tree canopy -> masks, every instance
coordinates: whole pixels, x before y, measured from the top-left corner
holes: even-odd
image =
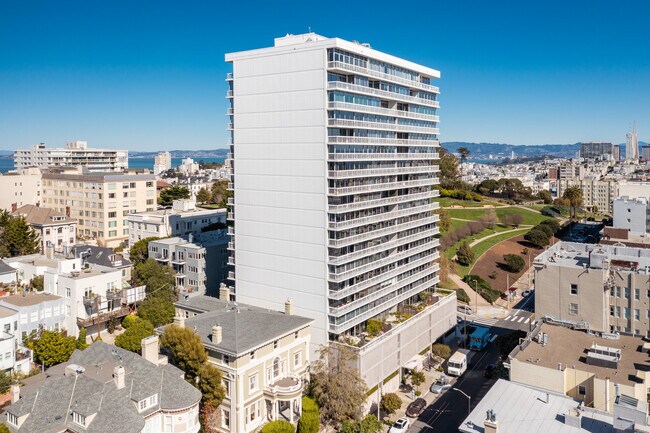
[[[48,367],[67,361],[77,347],[77,341],[75,337],[69,337],[58,331],[42,331],[38,339],[35,344],[34,353],[39,362]]]
[[[183,199],[190,199],[190,192],[188,188],[179,185],[175,185],[160,192],[160,196],[158,200],[159,205],[168,206],[172,205],[174,200]]]
[[[211,193],[205,188],[202,188],[197,192],[196,197],[196,201],[199,203],[204,203],[209,201],[212,197]]]
[[[40,249],[39,235],[34,230],[26,221],[24,217],[12,215],[5,210],[0,210],[0,257],[10,257],[19,256],[37,253]]]
[[[136,242],[132,245],[129,251],[129,259],[134,267],[139,263],[143,263],[147,261],[148,257],[148,246],[149,242],[155,240],[160,239],[157,237],[147,237]]]
[[[213,183],[211,191],[212,199],[218,206],[223,208],[227,208],[227,199],[233,197],[233,191],[228,190],[228,180],[220,180]]]
[[[191,329],[172,325],[166,327],[161,339],[161,345],[169,350],[171,355],[171,362],[185,372],[188,378],[193,379],[199,374],[202,365],[207,361],[208,355],[198,334]]]
[[[386,393],[381,397],[380,406],[382,412],[388,415],[394,414],[397,410],[401,408],[402,402],[401,398],[395,393]]]
[[[456,254],[458,263],[463,266],[469,266],[473,262],[475,258],[475,254],[469,245],[468,241],[463,241],[459,246]]]
[[[525,262],[523,258],[516,254],[507,254],[503,256],[503,257],[507,270],[511,272],[516,273],[520,272],[525,266]]]
[[[137,264],[134,268],[132,278],[135,285],[147,285],[147,293],[154,291],[160,287],[169,286],[173,287],[175,284],[175,273],[173,268],[159,263],[153,259],[149,259],[142,263]]]
[[[143,319],[147,321],[153,325],[153,327],[157,327],[171,323],[173,319],[175,312],[173,292],[168,289],[163,288],[157,293],[152,295],[148,295],[145,299],[138,307],[138,315]]]
[[[583,203],[583,191],[580,187],[576,186],[571,186],[566,189],[563,193],[562,198],[567,201],[569,205],[572,212],[572,218],[576,218],[577,214],[577,210]]]
[[[137,353],[140,353],[141,349],[141,342],[143,338],[153,335],[154,331],[153,325],[147,320],[138,317],[137,320],[131,322],[128,328],[121,334],[115,338],[115,346]]]

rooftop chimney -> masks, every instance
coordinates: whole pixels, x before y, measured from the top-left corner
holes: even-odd
[[[581,429],[581,424],[582,412],[577,408],[570,408],[564,416],[565,425],[576,428]]]
[[[49,259],[53,259],[54,257],[54,245],[49,242],[48,242],[45,249],[46,257]]]
[[[218,324],[214,326],[213,325],[211,335],[212,333],[212,343],[216,345],[221,343],[222,341],[222,327]]]
[[[20,386],[16,384],[12,385],[11,386],[11,390],[10,388],[11,396],[11,402],[12,404],[17,402],[20,398]]]
[[[184,328],[185,324],[185,318],[181,315],[179,314],[174,317],[174,325],[178,326],[179,327]]]
[[[287,299],[287,300],[285,303],[285,314],[289,316],[293,314],[293,307],[291,299]]]
[[[486,412],[486,418],[484,422],[484,433],[499,433],[499,424],[496,418],[496,413],[491,409]]]
[[[226,284],[222,283],[221,284],[219,290],[219,299],[220,299],[227,302],[230,301],[230,289]]]
[[[114,369],[113,376],[117,389],[121,389],[125,387],[125,370],[123,366],[116,366]]]
[[[159,339],[157,335],[146,337],[141,340],[141,349],[142,357],[146,360],[154,364],[158,365],[160,360],[159,351]]]

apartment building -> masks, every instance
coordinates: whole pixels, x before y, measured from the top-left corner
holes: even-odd
[[[211,209],[197,208],[195,200],[174,200],[171,209],[165,209],[134,213],[127,216],[129,235],[129,246],[140,240],[150,237],[186,237],[190,235],[199,235],[206,227],[220,223],[225,227],[226,221],[226,209]]]
[[[227,246],[229,238],[225,230],[220,230],[215,232],[209,232],[196,239],[190,235],[188,240],[177,237],[160,239],[149,242],[148,247],[148,256],[161,263],[172,267],[176,273],[176,288],[181,296],[192,296],[205,295],[209,292],[216,295],[218,286],[227,279],[228,267],[228,255]],[[213,235],[208,237],[203,236],[207,234]]]
[[[39,205],[42,203],[41,192],[41,181],[42,175],[40,170],[36,168],[26,168],[28,169],[15,170],[4,174],[0,173],[0,191],[3,191],[0,195],[0,208],[11,212],[24,205]]]
[[[308,369],[310,362],[310,319],[294,315],[291,301],[287,301],[283,313],[239,303],[228,302],[230,295],[227,288],[221,294],[225,300],[203,296],[196,297],[176,303],[175,324],[193,329],[198,333],[209,355],[208,361],[221,370],[223,375],[226,395],[222,403],[219,431],[233,433],[245,433],[257,431],[265,422],[281,419],[296,424],[302,412],[301,401],[305,383],[308,379]]]
[[[16,311],[19,315],[19,319],[16,326],[13,330],[21,345],[24,338],[32,334],[37,333],[40,329],[47,330],[59,330],[64,328],[65,320],[65,305],[63,297],[48,293],[40,293],[29,291],[19,294],[0,297],[0,306]]]
[[[172,168],[171,156],[170,152],[165,151],[161,152],[154,157],[154,162],[153,171],[156,176]]]
[[[613,227],[628,230],[628,234],[632,236],[643,236],[650,231],[650,209],[648,205],[648,197],[631,198],[626,196],[622,196],[614,200],[613,205]]]
[[[12,433],[77,432],[163,433],[196,433],[200,430],[199,415],[200,391],[184,379],[184,372],[166,362],[166,357],[159,356],[157,336],[143,340],[143,356],[99,341],[94,343],[82,351],[76,350],[68,361],[50,368],[46,372],[22,381],[22,386],[12,386],[11,404],[5,408],[6,423]]]
[[[65,148],[48,148],[42,143],[33,146],[29,149],[15,150],[14,155],[14,165],[16,169],[35,167],[42,169],[49,169],[57,167],[84,167],[90,172],[121,172],[128,169],[128,150],[97,149],[89,148],[86,141],[72,141],[65,143]]]
[[[138,212],[153,211],[156,207],[155,175],[151,174],[84,173],[80,170],[71,169],[58,172],[47,172],[43,174],[43,205],[57,210],[70,217],[78,219],[78,239],[96,239],[100,246],[115,247],[129,240],[128,215]]]
[[[43,255],[48,245],[53,247],[55,251],[61,252],[75,245],[76,241],[77,220],[69,217],[63,213],[51,208],[41,207],[34,205],[24,205],[15,210],[12,214],[18,216],[24,217],[26,221],[39,235],[40,251]]]
[[[589,142],[587,143],[580,143],[580,158],[585,159],[593,159],[611,161],[613,158],[613,143],[597,142]]]
[[[0,369],[6,373],[17,372],[28,373],[31,367],[32,355],[31,351],[22,347],[22,341],[19,337],[18,325],[19,319],[19,313],[15,310],[0,305]]]
[[[583,179],[579,180],[559,180],[557,183],[557,196],[561,197],[567,188],[576,186],[583,190],[583,206],[589,209],[597,208],[599,212],[610,214],[613,212],[613,200],[618,197],[618,182],[613,179]]]
[[[438,88],[432,84],[441,74],[436,70],[374,50],[368,45],[308,33],[277,38],[273,47],[227,54],[226,61],[232,64],[232,73],[227,75],[233,178],[234,201],[230,218],[234,220],[232,257],[237,301],[274,310],[281,309],[285,299],[293,298],[297,314],[312,318],[312,346],[362,335],[368,318],[386,319],[400,307],[416,301],[421,293],[435,291],[437,282],[438,234],[436,209],[438,158]]]
[[[535,259],[535,298],[536,318],[551,316],[558,319],[587,324],[590,330],[609,332],[620,332],[643,336],[650,335],[650,289],[648,282],[650,275],[650,249],[644,248],[627,247],[620,245],[600,245],[560,242],[550,247]]]
[[[508,358],[511,381],[553,393],[567,396],[583,402],[583,406],[610,413],[615,412],[615,405],[622,397],[634,402],[634,406],[642,409],[647,419],[648,409],[648,389],[650,374],[646,366],[650,360],[646,343],[639,337],[623,336],[613,339],[601,335],[554,325],[540,321],[534,330],[513,351]]]

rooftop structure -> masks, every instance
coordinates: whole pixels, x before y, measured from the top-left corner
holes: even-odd
[[[79,166],[84,167],[91,172],[120,172],[128,168],[128,150],[97,149],[89,148],[86,141],[73,141],[71,142],[66,142],[64,148],[47,148],[43,143],[35,145],[30,149],[15,150],[14,155],[14,165],[16,169],[35,167],[46,169],[56,167],[74,167]]]

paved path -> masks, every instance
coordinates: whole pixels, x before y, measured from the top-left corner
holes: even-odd
[[[460,276],[450,273],[448,276],[458,287],[463,289],[471,299],[471,305],[475,307],[478,303],[478,307],[484,306],[490,306],[492,305],[481,296],[476,293],[473,288],[463,281]]]
[[[484,237],[482,237],[473,241],[468,246],[473,247],[483,241],[496,236],[503,234],[513,233],[518,231],[532,228],[534,226],[528,225],[522,225],[517,228],[509,230],[494,233]],[[487,252],[486,251],[474,261],[474,265],[479,260],[481,256]],[[456,260],[458,256],[454,255],[451,260]],[[506,240],[508,239],[503,239]]]

